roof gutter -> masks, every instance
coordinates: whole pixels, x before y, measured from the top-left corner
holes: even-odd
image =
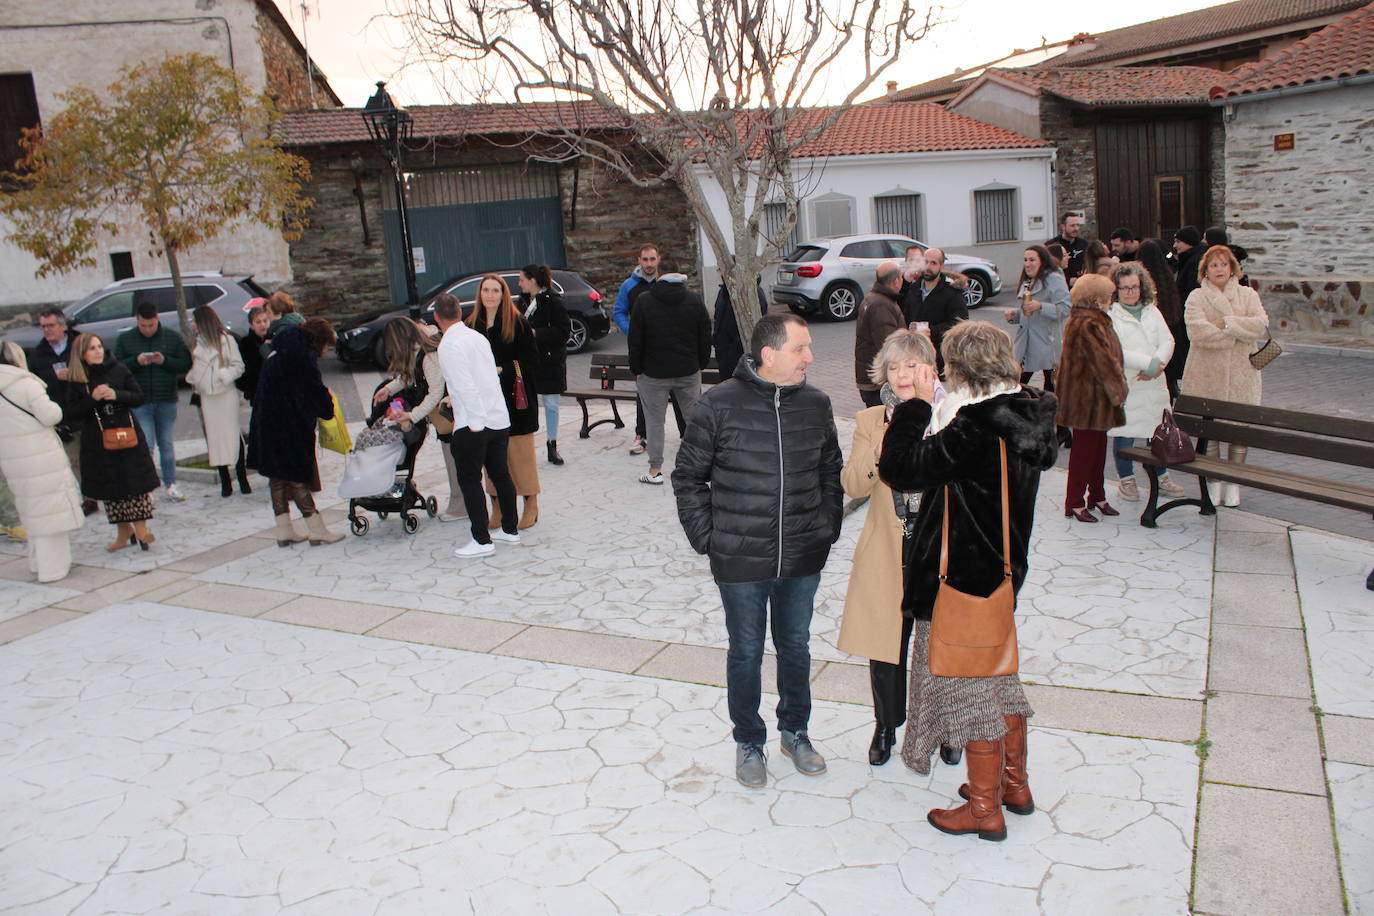
[[[1374,83],[1374,73],[1367,73],[1327,80],[1295,86],[1288,86],[1235,96],[1224,96],[1212,99],[1209,104],[1218,107],[1299,95],[1339,88]]]

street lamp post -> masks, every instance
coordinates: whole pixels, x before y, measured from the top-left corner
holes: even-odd
[[[412,137],[413,118],[404,108],[396,106],[386,90],[384,81],[378,81],[376,92],[365,105],[362,116],[371,137],[393,169],[406,285],[407,303],[411,318],[418,321],[421,317],[416,275],[409,223],[402,158],[403,142]]]

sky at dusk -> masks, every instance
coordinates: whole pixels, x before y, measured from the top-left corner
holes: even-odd
[[[1218,4],[1193,0],[1156,0],[1148,4],[1112,2],[1090,3],[1018,2],[1014,0],[966,0],[946,7],[942,18],[947,22],[904,53],[901,60],[883,76],[868,97],[881,93],[885,79],[895,79],[902,88],[960,69],[967,69],[1012,52],[1070,38],[1078,32],[1100,32]],[[403,105],[472,101],[468,98],[453,99],[424,68],[406,66],[404,30],[378,11],[382,4],[375,0],[274,0],[309,47],[310,53],[346,105],[360,108],[371,94],[377,80],[388,80],[393,97]]]

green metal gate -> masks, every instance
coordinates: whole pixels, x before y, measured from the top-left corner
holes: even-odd
[[[538,164],[478,166],[407,173],[406,193],[412,245],[417,251],[417,288],[422,296],[450,278],[464,274],[517,268],[529,263],[543,263],[555,268],[567,266],[556,166]],[[382,181],[383,223],[392,304],[405,305],[406,295],[398,214],[392,182]]]

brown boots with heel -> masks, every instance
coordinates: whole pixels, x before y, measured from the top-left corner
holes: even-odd
[[[1036,808],[1028,783],[1027,760],[1027,729],[1025,716],[1005,716],[1008,732],[1000,742],[973,742],[967,746],[968,782],[959,788],[958,794],[969,802],[953,810],[936,810],[929,813],[928,821],[943,832],[955,834],[978,833],[980,838],[995,841],[1004,839],[1006,834],[1002,808],[1020,816],[1032,814]]]

